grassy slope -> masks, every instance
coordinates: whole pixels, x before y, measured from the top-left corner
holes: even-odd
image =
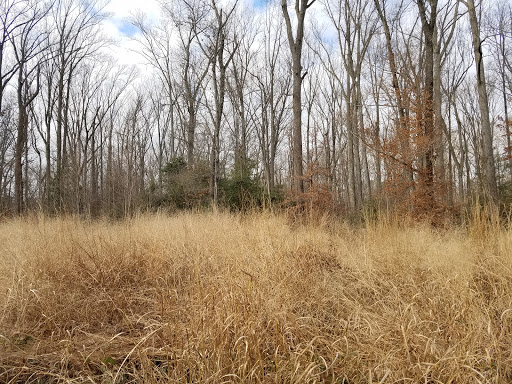
[[[0,223],[0,382],[59,382],[122,383],[186,382],[203,383],[237,382],[430,383],[512,382],[512,232],[493,230],[486,232],[478,228],[438,232],[419,226],[381,224],[358,230],[340,225],[290,228],[282,218],[262,215],[239,217],[224,215],[182,215],[174,218],[151,216],[115,224],[104,222],[90,224],[69,219],[28,219]]]

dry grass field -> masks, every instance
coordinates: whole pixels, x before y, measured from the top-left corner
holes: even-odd
[[[174,217],[150,216],[119,222],[87,222],[71,219],[29,218],[0,222],[0,383],[425,383],[512,383],[512,232],[477,221],[464,228],[435,230],[425,226],[382,221],[359,229],[332,221],[308,226],[290,226],[285,218],[262,214],[239,216],[224,214],[182,214]]]

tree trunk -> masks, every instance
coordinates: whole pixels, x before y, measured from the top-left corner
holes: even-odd
[[[435,206],[436,200],[436,196],[434,184],[434,162],[435,158],[434,151],[435,124],[434,119],[434,102],[433,98],[434,94],[434,41],[436,34],[437,0],[430,1],[430,17],[427,21],[427,17],[424,0],[417,0],[422,26],[423,33],[425,40],[425,56],[424,63],[425,67],[424,84],[421,107],[421,118],[423,133],[426,144],[424,159],[425,164],[422,171],[423,180],[425,191],[424,196],[427,209],[432,210]]]
[[[388,55],[388,61],[392,77],[392,86],[396,101],[397,104],[398,116],[397,132],[400,138],[400,149],[405,155],[407,161],[410,154],[409,136],[410,137],[408,122],[403,94],[398,77],[398,69],[392,43],[392,37],[388,22],[384,11],[380,4],[379,0],[374,0],[375,5],[380,19],[383,26],[386,39],[386,48]],[[409,169],[403,169],[404,174],[403,178],[412,182],[414,178],[413,172]]]
[[[446,179],[444,144],[444,130],[445,122],[442,115],[441,72],[441,55],[440,44],[437,37],[437,27],[434,25],[433,48],[434,79],[433,82],[433,106],[435,118],[435,122],[433,142],[435,157],[435,171],[437,175],[437,180],[443,183]],[[440,196],[443,198],[446,196]],[[449,195],[448,198],[449,203]]]
[[[482,47],[482,42],[480,36],[480,28],[473,0],[467,0],[466,5],[468,9],[470,23],[472,35],[472,40],[476,65],[477,82],[479,106],[481,117],[482,143],[482,161],[485,174],[485,184],[484,189],[489,198],[491,203],[497,204],[498,200],[498,194],[495,165],[493,151],[493,142],[492,131],[489,114],[489,106],[484,67]]]
[[[27,139],[27,133],[28,117],[25,103],[23,95],[23,83],[22,74],[23,68],[20,68],[18,91],[18,115],[17,136],[15,148],[15,198],[16,214],[23,214],[23,157]]]
[[[293,122],[292,135],[292,154],[293,176],[292,184],[294,192],[299,193],[304,193],[303,170],[302,135],[302,104],[301,93],[303,76],[301,63],[304,32],[304,22],[307,9],[313,4],[315,0],[299,0],[295,0],[295,10],[297,18],[297,22],[296,37],[293,36],[292,26],[288,10],[287,0],[282,0],[281,4],[282,10],[285,20],[288,39],[292,61],[292,76],[293,80],[292,95]]]
[[[302,137],[302,101],[301,97],[302,81],[302,75],[301,56],[296,47],[292,58],[293,63],[292,67],[293,77],[292,100],[293,118],[292,141],[293,184],[295,192],[304,193],[303,168]]]

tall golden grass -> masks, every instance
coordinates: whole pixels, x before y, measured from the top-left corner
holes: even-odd
[[[512,381],[512,232],[476,219],[468,228],[436,230],[425,226],[379,220],[360,229],[329,221],[315,225],[290,227],[284,217],[261,214],[238,216],[223,214],[182,214],[175,217],[149,216],[116,223],[43,218],[19,219],[0,223],[0,383],[420,383],[503,383]]]

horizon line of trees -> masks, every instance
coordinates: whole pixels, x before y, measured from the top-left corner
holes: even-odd
[[[397,212],[422,217],[448,215],[477,198],[494,205],[510,206],[512,199],[512,152],[509,108],[512,92],[512,5],[509,1],[439,0],[270,0],[262,7],[252,8],[237,0],[160,0],[161,18],[153,21],[140,12],[128,20],[137,32],[131,37],[146,65],[145,69],[120,65],[110,51],[115,43],[104,31],[109,17],[102,0],[5,0],[0,7],[0,216],[31,211],[122,217],[146,210],[225,206],[235,209],[279,204],[355,213],[383,202]]]

